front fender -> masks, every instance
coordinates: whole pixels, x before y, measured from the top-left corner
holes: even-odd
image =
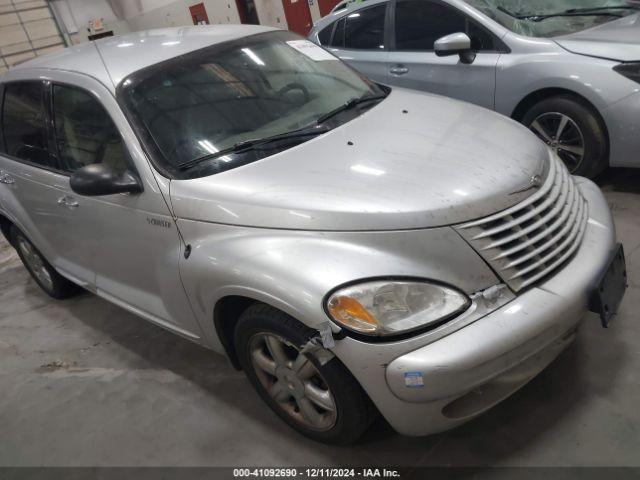
[[[191,254],[188,259],[182,259],[180,267],[183,283],[209,346],[216,351],[225,351],[213,323],[215,305],[220,299],[230,296],[240,296],[266,303],[287,313],[311,328],[318,328],[320,324],[329,320],[323,309],[323,301],[328,292],[343,284],[366,278],[399,276],[427,278],[450,284],[469,294],[495,285],[498,281],[494,274],[473,250],[450,227],[405,231],[377,232],[329,232],[278,230],[224,225],[179,219],[179,226],[187,244],[191,245]]]
[[[585,98],[598,110],[602,110],[632,94],[633,92],[632,83],[612,70],[617,62],[610,60],[585,56],[571,53],[563,49],[558,45],[548,40],[540,40],[536,46],[524,46],[526,40],[512,35],[508,37],[513,53],[501,55],[496,73],[496,111],[510,117],[520,102],[530,94],[548,89],[561,89],[575,93]]]

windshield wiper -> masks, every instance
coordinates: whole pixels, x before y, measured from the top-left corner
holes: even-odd
[[[270,143],[278,142],[284,140],[320,135],[329,131],[330,129],[326,127],[315,126],[311,128],[307,127],[287,132],[258,139],[250,139],[239,142],[227,148],[201,156],[183,163],[178,164],[177,167],[180,171],[187,170],[200,163],[234,153],[239,153],[251,150],[256,150],[260,147]]]
[[[616,6],[608,6],[585,8],[574,8],[567,10],[562,13],[582,13],[597,12],[609,10],[636,10],[640,9],[640,4],[636,5]]]
[[[539,22],[550,18],[561,17],[588,16],[602,16],[623,17],[618,13],[611,12],[607,10],[615,10],[619,8],[615,7],[610,7],[606,8],[601,8],[570,9],[565,11],[550,14],[540,15],[531,14],[527,15],[519,16],[516,18],[524,19],[535,22]],[[634,8],[632,7],[622,7],[625,9]]]
[[[356,98],[352,98],[342,105],[319,117],[316,122],[317,124],[321,124],[325,122],[331,118],[342,112],[352,109],[361,104],[386,98],[387,94],[380,94],[376,95],[373,95]]]
[[[626,6],[617,6],[585,8],[575,8],[551,14],[536,14],[532,13],[522,14],[512,12],[501,6],[497,6],[496,9],[516,19],[523,20],[527,20],[537,22],[550,18],[559,17],[584,16],[613,16],[620,17],[621,15],[617,13],[609,12],[611,10],[636,10],[640,9],[640,5],[630,5]]]

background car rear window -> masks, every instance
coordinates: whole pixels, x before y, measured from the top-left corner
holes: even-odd
[[[384,31],[386,11],[386,3],[372,7],[363,9],[348,15],[337,24],[332,45],[338,47],[343,47],[348,49],[379,50],[384,48]]]
[[[413,51],[432,51],[436,40],[444,36],[454,33],[463,32],[468,34],[472,41],[472,49],[477,51],[494,49],[493,37],[460,11],[444,5],[426,0],[402,0],[396,4],[395,23],[396,50]]]
[[[72,172],[84,166],[97,163],[105,163],[117,172],[123,172],[127,169],[126,151],[118,131],[112,120],[99,102],[87,92],[77,88],[59,85],[54,85],[53,90],[54,120],[57,147],[61,170]]]
[[[4,103],[3,107],[2,124],[6,153],[13,157],[51,168],[57,168],[55,160],[47,150],[46,119],[44,104],[44,97],[43,84],[39,82],[23,82],[21,83],[11,83],[5,86]]]

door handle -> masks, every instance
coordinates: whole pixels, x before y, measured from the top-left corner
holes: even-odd
[[[57,200],[58,205],[66,207],[70,209],[74,209],[78,207],[79,203],[71,197],[69,196],[64,196],[60,198]]]
[[[393,67],[390,69],[390,73],[394,75],[401,75],[405,74],[409,72],[409,68],[402,66],[395,66],[397,67]]]
[[[0,172],[0,183],[8,184],[10,185],[15,183],[15,181],[9,174],[2,172]]]

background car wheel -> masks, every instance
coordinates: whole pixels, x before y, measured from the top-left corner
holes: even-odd
[[[608,164],[608,150],[607,139],[603,125],[592,109],[570,96],[556,96],[542,101],[533,106],[523,117],[522,123],[529,128],[540,138],[554,149],[572,174],[593,178],[604,170]]]
[[[291,426],[306,436],[321,442],[335,444],[348,444],[358,439],[369,427],[377,415],[375,408],[359,384],[336,357],[322,365],[313,357],[300,353],[300,347],[318,333],[282,312],[263,304],[257,304],[250,307],[241,315],[235,330],[235,346],[242,366],[251,383],[271,409]]]
[[[12,243],[15,247],[22,262],[33,278],[43,291],[53,298],[58,299],[63,299],[68,298],[80,292],[80,288],[59,274],[46,260],[30,241],[14,226],[11,230]]]

